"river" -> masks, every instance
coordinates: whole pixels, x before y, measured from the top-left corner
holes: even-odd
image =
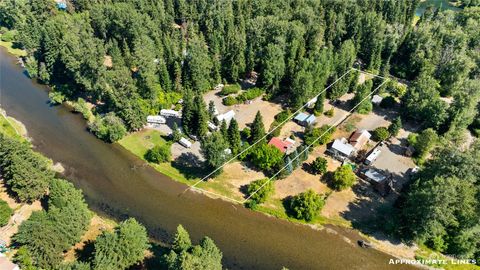
[[[19,66],[15,65],[16,59],[0,47],[0,105],[11,116],[24,123],[36,149],[56,162],[61,162],[66,170],[64,175],[85,193],[88,203],[95,211],[121,219],[131,216],[136,218],[144,224],[154,238],[164,241],[170,237],[178,224],[182,224],[190,233],[193,241],[197,241],[205,235],[210,236],[217,244],[224,254],[224,264],[230,269],[280,269],[284,266],[294,269],[405,269],[410,267],[388,265],[390,256],[372,249],[362,249],[355,244],[359,234],[351,230],[334,227],[330,230],[314,230],[307,226],[300,225],[270,217],[218,199],[213,199],[194,192],[184,192],[186,186],[170,179],[151,168],[117,144],[105,144],[86,131],[85,121],[78,115],[72,113],[63,106],[49,106],[46,88],[30,80]]]

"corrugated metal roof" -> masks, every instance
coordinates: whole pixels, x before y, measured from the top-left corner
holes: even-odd
[[[308,114],[300,112],[300,113],[296,115],[294,119],[298,121],[302,121],[302,122],[306,120],[309,116]]]
[[[347,143],[346,139],[344,138],[340,139],[335,139],[331,147],[331,148],[345,155],[346,156],[350,156],[354,151],[355,150],[353,146]]]

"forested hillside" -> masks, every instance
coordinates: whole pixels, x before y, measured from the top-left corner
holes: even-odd
[[[349,69],[357,58],[371,71],[388,71],[390,59],[409,30],[417,1],[268,1],[264,0],[246,1],[195,1],[173,0],[157,1],[139,0],[112,1],[104,0],[88,1],[84,0],[68,1],[66,11],[59,10],[53,0],[5,0],[0,6],[1,26],[15,30],[16,39],[29,53],[26,64],[29,74],[50,85],[68,99],[75,100],[80,97],[99,105],[98,112],[112,111],[123,120],[129,131],[139,129],[144,123],[146,114],[155,113],[177,101],[187,88],[202,93],[222,81],[235,82],[254,71],[259,73],[258,83],[270,97],[286,92],[293,106],[298,106],[329,81],[333,81]],[[336,98],[348,89],[339,84],[329,95]]]

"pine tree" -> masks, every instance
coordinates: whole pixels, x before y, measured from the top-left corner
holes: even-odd
[[[184,94],[183,98],[182,115],[182,121],[183,129],[187,135],[193,132],[191,128],[195,123],[194,115],[195,111],[193,100],[193,96],[191,91],[187,89]]]
[[[285,160],[285,166],[286,164],[285,170],[288,174],[288,175],[292,173],[294,169],[291,158],[288,155]]]
[[[178,225],[176,233],[172,245],[172,249],[176,252],[180,252],[188,250],[192,245],[191,240],[189,234],[182,225]]]
[[[196,121],[197,122],[193,123],[193,128],[196,128],[195,133],[197,135],[201,137],[201,138],[205,136],[208,132],[208,121],[209,119],[208,114],[205,103],[202,96],[198,93],[195,97],[194,101],[195,109],[195,117]]]
[[[211,100],[208,105],[208,112],[210,119],[210,120],[214,119],[216,110],[216,108],[213,100]]]
[[[396,137],[397,136],[399,132],[402,127],[402,122],[400,117],[396,117],[390,125],[389,124],[388,131],[392,137]]]
[[[234,155],[238,153],[240,151],[241,147],[241,139],[240,132],[238,128],[238,124],[236,120],[232,119],[230,122],[228,129],[228,139],[232,152]]]
[[[222,120],[220,127],[220,130],[219,130],[224,139],[227,139],[228,137],[228,128],[227,124],[225,120]]]
[[[252,144],[257,142],[259,140],[258,145],[260,145],[266,143],[266,141],[264,137],[266,133],[265,132],[264,124],[263,123],[263,119],[260,112],[258,111],[252,124],[251,131],[251,142]]]
[[[319,115],[323,113],[324,109],[324,103],[325,97],[324,92],[317,97],[317,100],[314,107],[314,114],[318,116]]]
[[[298,166],[299,166],[301,161],[301,157],[297,151],[297,149],[296,149],[290,154],[292,161],[292,165],[295,170]]]

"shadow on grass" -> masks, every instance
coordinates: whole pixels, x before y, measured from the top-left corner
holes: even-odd
[[[178,170],[188,179],[201,178],[205,176],[204,163],[200,161],[198,157],[192,153],[182,153],[178,158],[171,162],[172,167],[176,168]]]
[[[93,240],[90,240],[86,241],[82,249],[75,249],[75,256],[78,260],[78,261],[91,263],[93,260],[95,248],[94,246],[95,242]]]
[[[152,256],[148,256],[144,261],[144,268],[142,269],[166,269],[166,268],[163,262],[163,258],[162,258],[164,255],[169,253],[169,249],[166,247],[156,243],[151,243],[151,246],[149,250],[152,254]]]

